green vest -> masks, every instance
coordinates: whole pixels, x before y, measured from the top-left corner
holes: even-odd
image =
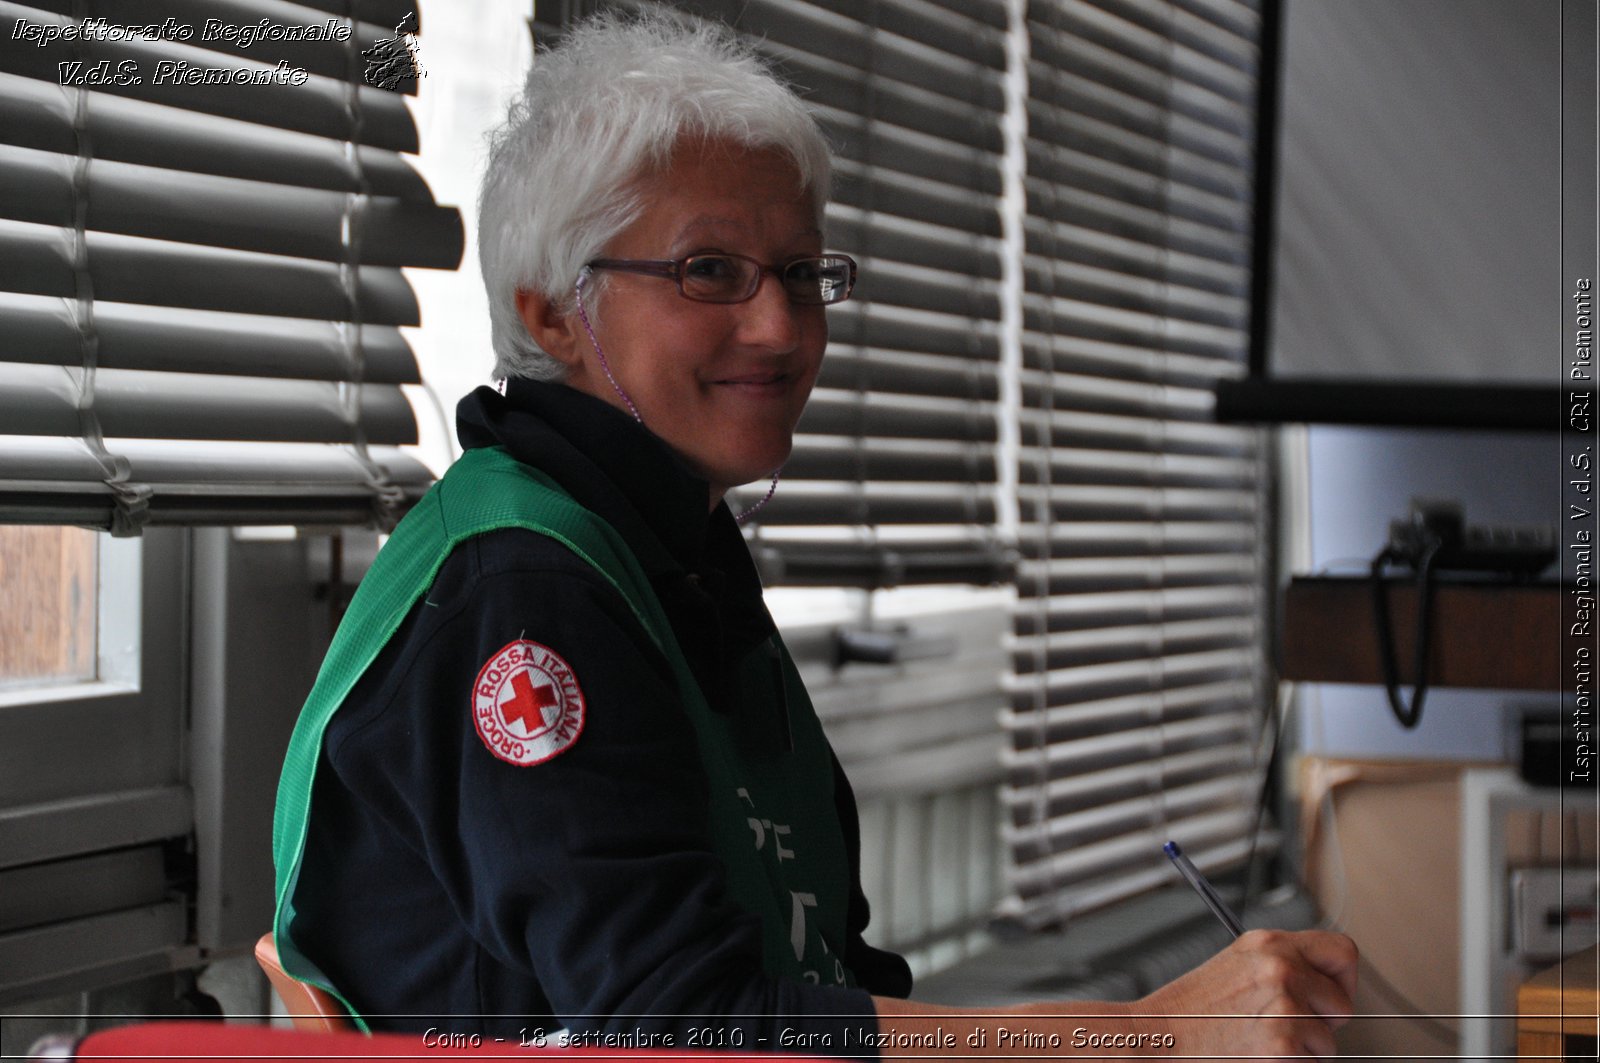
[[[452,549],[471,536],[518,526],[558,540],[614,585],[673,668],[680,699],[693,726],[709,788],[712,843],[726,870],[730,898],[762,922],[764,969],[771,975],[826,985],[855,985],[843,961],[850,882],[849,859],[833,799],[831,751],[787,650],[776,634],[739,664],[743,691],[771,689],[778,668],[787,701],[792,753],[773,747],[769,734],[779,706],[753,705],[724,716],[707,707],[657,598],[632,552],[614,529],[577,503],[549,478],[495,447],[469,450],[398,525],[357,590],[294,730],[280,780],[274,819],[276,910],[274,932],[281,962],[290,975],[334,993],[364,1030],[366,1026],[321,970],[298,949],[290,934],[313,781],[326,724],[432,582]],[[766,741],[753,741],[739,732],[754,720],[767,729]],[[469,712],[465,693],[459,711]]]

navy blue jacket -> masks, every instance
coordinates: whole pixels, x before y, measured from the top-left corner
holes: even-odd
[[[513,1039],[563,1026],[573,1032],[670,1033],[687,1048],[691,1030],[710,1030],[711,1047],[774,1050],[782,1030],[822,1034],[807,1049],[863,1054],[856,1031],[875,1029],[868,994],[906,996],[911,978],[904,960],[861,941],[869,910],[859,887],[859,834],[853,796],[835,760],[835,803],[851,856],[849,932],[844,958],[862,989],[799,985],[763,974],[759,926],[726,896],[706,825],[707,788],[694,739],[667,663],[614,587],[559,543],[523,529],[506,529],[470,539],[451,554],[429,591],[332,718],[319,762],[292,934],[375,1029],[427,1029]],[[739,690],[730,667],[774,630],[748,550],[725,505],[708,514],[708,491],[659,440],[612,406],[561,385],[512,380],[504,397],[484,387],[462,401],[458,424],[464,447],[498,445],[543,472],[618,530],[636,554],[714,711],[758,715],[749,724],[780,739],[786,724],[772,699]],[[570,748],[531,768],[499,761],[483,744],[470,717],[471,692],[480,667],[516,638],[551,646],[571,667],[587,701],[585,728]]]

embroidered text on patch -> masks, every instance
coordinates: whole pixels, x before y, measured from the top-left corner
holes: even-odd
[[[494,755],[511,763],[526,766],[547,761],[572,746],[583,729],[585,710],[584,697],[572,669],[560,655],[542,644],[520,639],[507,644],[484,664],[474,683],[472,698],[473,717],[479,735]]]

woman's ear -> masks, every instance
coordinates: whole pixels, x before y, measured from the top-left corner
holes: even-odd
[[[546,352],[570,370],[576,367],[581,357],[576,316],[567,312],[559,305],[540,292],[528,289],[516,289],[515,302],[519,316],[532,339]]]

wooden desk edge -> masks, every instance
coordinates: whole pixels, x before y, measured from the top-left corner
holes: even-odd
[[[1576,953],[1562,962],[1535,975],[1520,986],[1517,993],[1517,1028],[1520,1036],[1525,1033],[1530,1035],[1597,1034],[1597,1018],[1600,1014],[1600,988],[1597,984],[1597,967],[1600,963],[1600,944]]]

